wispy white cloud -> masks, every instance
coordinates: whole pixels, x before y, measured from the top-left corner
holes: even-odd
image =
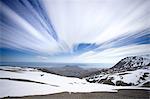
[[[36,57],[40,60],[48,60],[48,57],[42,56],[38,56]]]
[[[51,60],[49,61],[74,62],[87,62],[114,63],[119,59],[126,56],[135,55],[140,55],[149,53],[148,49],[150,42],[146,36],[150,35],[150,21],[149,17],[150,17],[149,11],[150,7],[150,0],[81,0],[52,0],[32,1],[32,3],[24,0],[20,1],[9,1],[9,3],[2,0],[0,4],[2,8],[0,11],[2,18],[0,24],[2,35],[0,41],[0,48],[8,48],[17,50],[22,51],[27,51],[32,53],[36,53],[42,57],[38,58],[44,59],[45,56],[49,56]],[[80,50],[85,48],[78,48],[78,45],[83,45],[95,45],[95,47],[88,50],[82,50],[82,53],[77,53],[81,51],[75,51],[74,48],[77,47],[76,49]]]
[[[150,52],[149,47],[150,49],[150,44],[144,44],[142,45],[131,45],[115,48],[110,48],[103,51],[98,52],[94,52],[92,51],[86,53],[78,56],[78,58],[75,57],[74,60],[78,61],[82,61],[92,63],[115,63],[121,59],[128,56],[144,55],[149,54]]]
[[[51,18],[53,23],[60,38],[61,39],[71,47],[73,46],[71,45],[81,42],[90,42],[102,43],[106,41],[110,40],[123,35],[132,33],[135,31],[140,31],[149,27],[150,25],[147,21],[149,20],[150,14],[146,13],[148,12],[150,2],[147,0],[132,0],[134,1],[126,0],[92,0],[94,1],[86,0],[81,1],[71,0],[72,1],[64,0],[61,1],[57,0],[45,0],[44,4],[45,4],[47,12]]]

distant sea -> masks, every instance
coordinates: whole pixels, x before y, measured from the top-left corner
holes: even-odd
[[[78,66],[84,68],[98,68],[96,67],[101,68],[106,68],[107,66],[107,68],[112,66],[112,64],[108,64],[94,63],[53,63],[39,62],[0,62],[0,66],[13,66],[28,67],[56,67],[71,66]]]

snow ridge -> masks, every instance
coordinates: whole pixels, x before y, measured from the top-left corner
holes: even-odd
[[[150,59],[139,56],[130,56],[132,57],[127,57],[118,62],[116,65],[111,68],[102,70],[98,73],[94,75],[92,75],[89,77],[85,78],[88,82],[92,83],[96,83],[107,84],[119,86],[145,86],[146,82],[147,83],[146,87],[149,87],[150,75]]]

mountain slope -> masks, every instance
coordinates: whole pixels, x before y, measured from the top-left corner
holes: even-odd
[[[4,67],[0,66],[0,98],[7,97],[29,96],[30,95],[39,95],[52,94],[56,93],[67,92],[71,93],[71,92],[75,93],[78,92],[82,93],[99,92],[117,92],[118,89],[139,89],[150,90],[150,88],[132,87],[121,87],[103,84],[91,83],[88,82],[84,79],[74,78],[70,77],[66,77],[52,74],[40,71],[36,69],[30,68],[12,67]]]
[[[148,58],[144,58],[139,56],[130,56],[132,57],[127,57],[118,62],[116,65],[109,69],[111,69],[115,71],[119,70],[117,71],[121,70],[119,71],[133,70],[140,69],[149,65],[150,65],[150,60]]]
[[[114,89],[114,86],[101,84],[92,84],[88,82],[83,79],[68,77],[61,76],[48,73],[40,71],[36,69],[29,68],[13,67],[4,67],[0,66],[0,99],[1,97],[14,96],[19,96],[36,95],[51,94],[55,93],[66,92],[89,92],[100,91],[111,92],[115,92],[117,91],[112,89]]]
[[[120,73],[108,74],[102,74],[96,75],[85,79],[89,82],[96,83],[100,83],[113,85],[122,86],[142,86],[141,83],[143,83],[143,84],[147,82],[148,81],[150,81],[150,68],[146,69],[140,69],[133,71],[128,71]]]
[[[86,78],[87,81],[93,83],[100,83],[113,85],[122,86],[142,86],[146,83],[149,83],[150,79],[150,60],[147,58],[140,57],[136,56],[130,56],[132,57],[127,57],[118,62],[118,63],[111,68],[100,71],[96,74]]]

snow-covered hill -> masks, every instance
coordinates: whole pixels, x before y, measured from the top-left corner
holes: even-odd
[[[150,88],[134,87],[122,87],[114,86],[106,84],[90,83],[83,79],[68,77],[61,76],[48,73],[35,69],[31,68],[12,67],[2,66],[4,67],[0,66],[0,98],[4,97],[13,96],[19,96],[38,95],[52,94],[56,93],[67,92],[71,93],[72,92],[80,92],[84,93],[93,92],[117,92],[117,89],[141,89],[150,90]],[[139,75],[138,73],[137,75]]]
[[[140,69],[133,71],[128,71],[120,73],[108,74],[101,74],[97,75],[87,78],[86,78],[88,82],[92,82],[96,83],[94,82],[100,83],[113,85],[122,86],[142,86],[142,84],[147,83],[149,80],[150,82],[150,68],[146,68],[148,69]]]
[[[150,82],[150,60],[147,58],[146,58],[135,56],[131,57],[127,57],[118,62],[116,65],[111,68],[103,70],[96,74],[86,78],[87,81],[93,83],[100,83],[113,85],[122,86],[150,86],[149,84]]]
[[[113,92],[117,90],[113,90],[114,88],[114,86],[102,84],[92,84],[83,79],[76,78],[66,77],[61,76],[43,72],[36,69],[29,68],[13,67],[9,67],[3,66],[5,67],[0,66],[0,97],[15,96],[20,96],[35,95],[48,94],[64,92],[87,92],[100,91]]]
[[[109,69],[112,69],[114,71],[120,71],[133,70],[140,69],[147,66],[150,66],[150,59],[139,56],[129,56],[131,57],[127,57],[118,62],[116,65]]]

